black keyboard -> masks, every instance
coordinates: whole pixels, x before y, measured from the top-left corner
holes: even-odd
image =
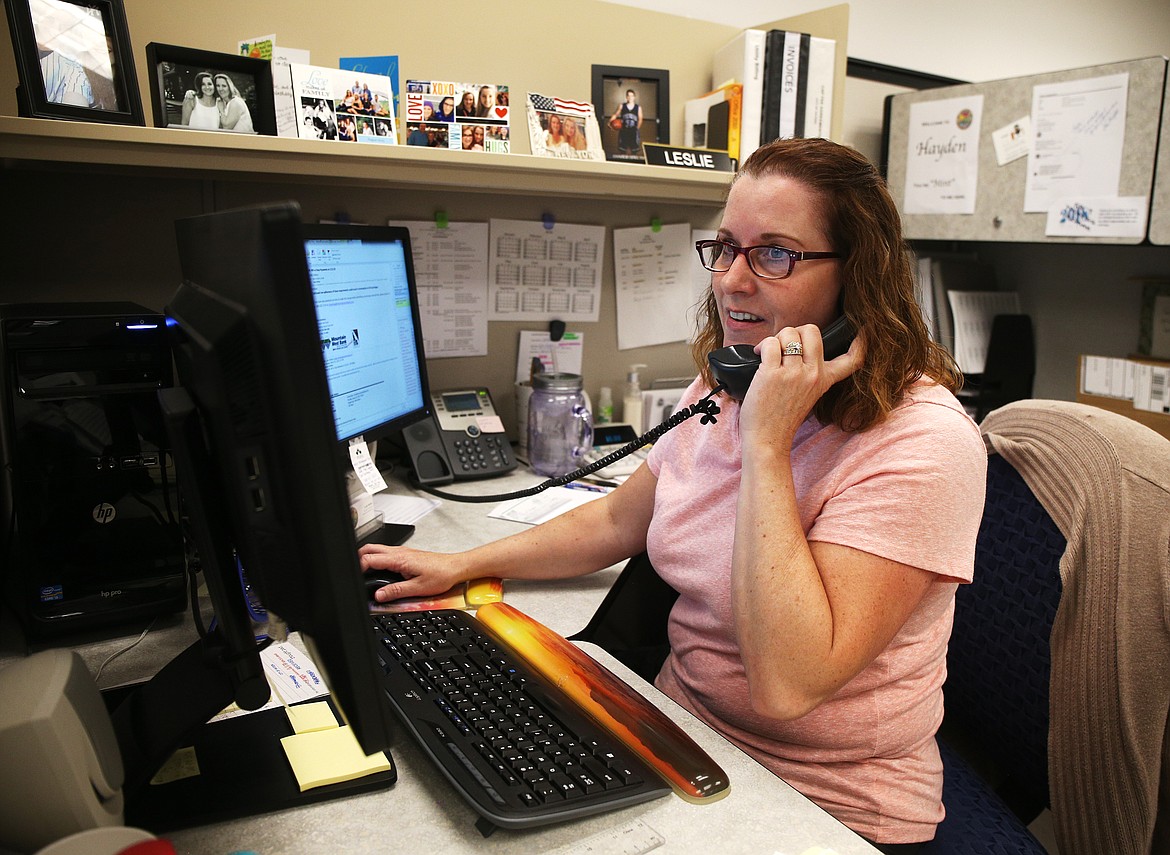
[[[553,685],[526,665],[471,614],[457,609],[371,616],[380,644],[386,691],[399,717],[456,790],[492,827],[523,828],[573,819],[650,800],[668,794],[672,789],[616,739],[600,728]]]

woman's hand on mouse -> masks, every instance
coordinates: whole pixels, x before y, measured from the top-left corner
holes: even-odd
[[[422,597],[439,595],[470,578],[459,555],[438,554],[405,547],[395,547],[378,544],[366,544],[359,549],[359,562],[363,573],[381,571],[393,571],[402,576],[402,581],[389,584],[375,592],[374,599],[378,602],[387,602],[408,597]]]

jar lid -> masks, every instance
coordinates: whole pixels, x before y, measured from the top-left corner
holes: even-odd
[[[532,380],[533,388],[554,391],[581,391],[583,384],[581,375],[570,373],[562,372],[558,373],[540,373],[533,375]]]

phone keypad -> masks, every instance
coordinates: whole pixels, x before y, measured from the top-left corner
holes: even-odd
[[[482,434],[453,440],[456,460],[452,464],[464,473],[479,473],[509,468],[512,466],[509,443],[505,434]]]

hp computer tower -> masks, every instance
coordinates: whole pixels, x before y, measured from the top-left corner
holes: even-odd
[[[157,392],[172,384],[172,360],[163,316],[128,302],[0,305],[0,442],[2,527],[0,531],[0,585],[10,606],[33,637],[70,632],[183,609],[186,603],[183,540],[180,525],[178,499]]]

